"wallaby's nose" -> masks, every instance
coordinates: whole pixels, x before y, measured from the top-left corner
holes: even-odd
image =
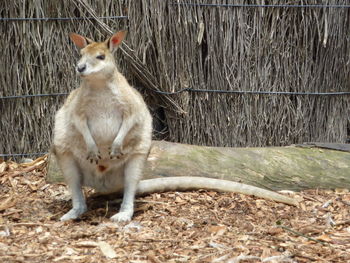
[[[77,67],[77,71],[80,73],[84,72],[86,69],[86,65],[85,64],[83,65],[78,65]]]

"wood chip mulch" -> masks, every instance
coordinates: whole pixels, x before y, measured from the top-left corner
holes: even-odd
[[[350,194],[348,190],[310,190],[296,193],[288,192],[284,193],[300,200],[300,207],[294,207],[241,194],[206,191],[156,193],[142,198],[137,198],[135,215],[131,223],[119,224],[110,221],[109,217],[118,211],[120,200],[94,196],[92,190],[86,190],[89,210],[80,220],[61,223],[58,219],[72,207],[65,184],[49,184],[45,183],[46,159],[42,157],[30,163],[22,164],[0,161],[0,262],[133,262],[138,263],[149,262],[153,263],[166,262],[299,262],[350,262]]]

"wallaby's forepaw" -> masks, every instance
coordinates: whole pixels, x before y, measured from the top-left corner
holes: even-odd
[[[79,218],[79,216],[80,216],[87,211],[87,209],[86,207],[83,207],[79,208],[73,208],[68,212],[60,218],[60,221],[66,221]]]
[[[126,211],[120,212],[116,214],[111,217],[111,220],[115,222],[127,222],[131,220],[133,214],[133,210],[129,211]]]
[[[88,150],[87,160],[91,161],[89,162],[92,163],[96,163],[96,165],[101,158],[101,154],[100,152],[97,148],[95,149]]]
[[[109,153],[110,159],[121,159],[125,153],[124,152],[121,146],[117,145],[111,145],[113,146],[109,148]]]

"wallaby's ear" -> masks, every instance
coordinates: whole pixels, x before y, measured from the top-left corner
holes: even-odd
[[[106,43],[110,51],[112,52],[121,44],[127,33],[127,31],[120,31],[116,33],[115,33],[112,37],[107,40],[106,39]]]
[[[93,42],[92,40],[84,37],[78,34],[72,33],[70,33],[69,36],[70,38],[76,46],[80,49],[84,48],[85,47],[89,44]]]

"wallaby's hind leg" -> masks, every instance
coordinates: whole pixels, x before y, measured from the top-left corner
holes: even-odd
[[[76,219],[85,212],[86,212],[87,208],[84,195],[82,189],[82,175],[80,170],[72,155],[65,155],[57,157],[57,160],[60,166],[72,195],[72,204],[73,208],[59,219],[62,221],[66,221],[72,219]]]
[[[123,199],[119,213],[118,213],[111,217],[111,220],[118,222],[130,221],[133,215],[134,211],[134,200],[139,180],[141,179],[142,172],[146,158],[146,155],[142,155],[138,154],[133,156],[129,159],[125,165],[124,174],[124,192]]]

